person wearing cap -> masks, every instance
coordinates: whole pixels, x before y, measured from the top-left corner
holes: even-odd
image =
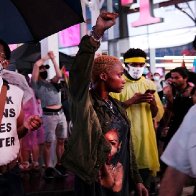
[[[132,135],[133,144],[135,152],[137,162],[140,174],[143,180],[145,186],[150,190],[152,178],[159,170],[159,159],[157,147],[155,130],[153,121],[156,117],[156,121],[160,120],[164,112],[162,104],[157,92],[155,84],[150,80],[142,76],[146,63],[146,54],[143,50],[131,48],[124,54],[124,58],[125,68],[124,76],[126,83],[123,90],[118,94],[114,93],[110,94],[115,98],[121,101],[126,109],[128,117],[132,125],[130,130]]]
[[[46,179],[50,179],[54,178],[57,174],[61,176],[67,176],[65,168],[61,165],[61,157],[64,151],[64,143],[67,136],[67,125],[65,115],[64,115],[60,98],[60,91],[58,83],[62,76],[61,72],[56,61],[54,53],[50,50],[47,55],[35,62],[33,69],[31,83],[37,97],[41,100],[41,104],[43,112],[43,126],[45,131],[44,134],[44,138],[45,142],[44,147],[44,159],[46,167],[44,176]],[[53,164],[51,162],[51,150],[52,142],[56,140],[57,141],[56,146],[57,163],[54,169]],[[48,80],[48,73],[47,71],[50,67],[44,63],[48,60],[51,60],[54,66],[55,75],[52,79]]]

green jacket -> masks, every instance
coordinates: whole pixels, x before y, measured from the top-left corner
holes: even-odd
[[[82,179],[88,183],[92,183],[96,180],[100,167],[106,162],[107,155],[110,151],[110,145],[105,139],[103,133],[105,132],[104,127],[105,122],[111,121],[110,120],[109,116],[103,111],[101,106],[102,102],[89,90],[89,86],[91,78],[91,71],[95,53],[98,47],[96,48],[91,45],[89,40],[89,36],[84,36],[79,46],[79,50],[77,54],[73,65],[70,71],[69,82],[70,102],[70,106],[71,118],[73,125],[72,133],[65,147],[65,151],[62,158],[62,162],[64,166],[77,175]],[[130,144],[130,148],[131,154],[130,159],[130,174],[132,178],[134,183],[142,182],[141,178],[138,171],[133,150],[132,144]],[[120,106],[120,102],[113,100],[113,104],[117,104],[116,105],[123,116],[127,119],[125,110]],[[102,118],[98,117],[96,111],[103,114]]]

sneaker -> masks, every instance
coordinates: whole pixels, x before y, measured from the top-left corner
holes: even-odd
[[[29,171],[31,170],[31,166],[29,162],[27,161],[25,161],[19,164],[19,168],[20,168],[22,172]]]
[[[58,174],[58,175],[63,176],[67,176],[68,175],[67,172],[66,168],[62,165],[60,164],[56,164],[55,169]]]
[[[49,179],[53,179],[55,176],[55,172],[54,168],[50,167],[48,167],[47,169],[46,167],[44,174],[44,178]]]

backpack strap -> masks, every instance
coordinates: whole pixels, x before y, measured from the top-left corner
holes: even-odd
[[[3,83],[0,95],[0,125],[2,120],[2,119],[5,106],[6,99],[7,91],[8,88],[6,84],[4,85]]]

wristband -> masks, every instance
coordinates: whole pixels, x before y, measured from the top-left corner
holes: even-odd
[[[96,32],[95,34],[95,26],[93,26],[91,32],[90,30],[90,35],[95,42],[100,42],[102,40],[102,36],[97,34]]]

